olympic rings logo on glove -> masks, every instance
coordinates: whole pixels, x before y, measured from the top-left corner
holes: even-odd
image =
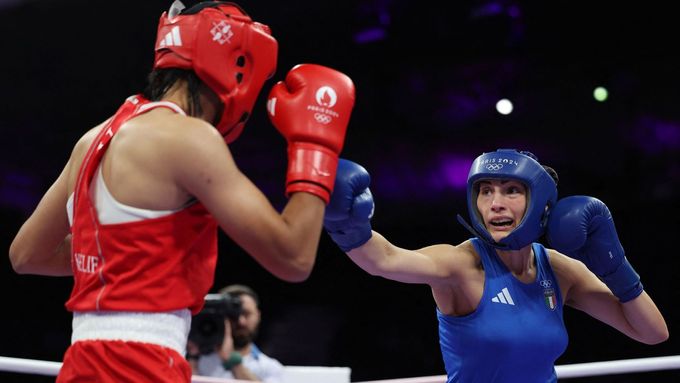
[[[324,114],[319,113],[315,113],[314,116],[315,120],[320,123],[325,124],[329,124],[332,120],[333,119],[329,116]]]
[[[496,163],[492,164],[488,164],[486,165],[486,169],[490,171],[497,171],[502,169],[503,168],[503,164],[499,164]]]

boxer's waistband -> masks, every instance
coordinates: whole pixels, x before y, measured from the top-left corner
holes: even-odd
[[[111,311],[99,312],[75,312],[72,324],[73,329],[72,338],[72,343],[87,340],[113,340],[130,341],[154,344],[173,349],[181,355],[185,355],[187,339],[191,325],[191,314],[189,310],[185,309],[170,312],[156,313],[128,312],[115,312]]]

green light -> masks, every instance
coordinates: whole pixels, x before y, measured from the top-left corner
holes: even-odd
[[[602,87],[598,87],[594,89],[593,95],[594,97],[597,101],[602,102],[606,101],[608,97],[608,92],[606,88]]]

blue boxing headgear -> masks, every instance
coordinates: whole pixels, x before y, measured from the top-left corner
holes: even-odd
[[[497,248],[505,250],[518,250],[530,244],[538,239],[544,234],[550,209],[557,201],[557,189],[555,181],[542,165],[538,163],[536,158],[532,153],[513,149],[499,149],[494,152],[484,153],[475,159],[470,169],[467,182],[467,200],[470,219],[472,223],[472,228],[458,215],[458,220],[471,231],[474,235]],[[497,242],[493,240],[485,225],[476,205],[478,190],[475,184],[482,179],[509,179],[521,181],[527,188],[527,205],[524,216],[518,226],[504,238]]]

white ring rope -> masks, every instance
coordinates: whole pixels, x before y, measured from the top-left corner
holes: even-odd
[[[557,377],[561,379],[603,375],[608,375],[665,370],[680,369],[680,355],[670,356],[630,359],[563,365],[556,366]],[[49,361],[4,357],[0,357],[0,371],[53,376],[57,375],[63,363]],[[443,383],[446,379],[445,375],[437,376],[371,381],[375,383]],[[242,382],[238,380],[232,380],[209,378],[194,376],[191,380],[196,383],[203,382],[219,382],[223,383]]]
[[[594,376],[612,374],[618,374],[664,370],[680,369],[680,355],[671,356],[631,359],[597,362],[586,363],[556,366],[557,376],[560,378],[571,378],[589,376]]]
[[[20,373],[56,376],[61,368],[62,363],[60,362],[43,361],[39,360],[25,359],[6,357],[0,357],[0,371],[6,371]]]
[[[59,362],[45,361],[40,360],[24,359],[0,356],[0,371],[13,372],[18,373],[54,376],[58,375],[60,369],[63,363]],[[246,381],[239,380],[216,378],[200,376],[192,376],[192,383],[241,383]]]

